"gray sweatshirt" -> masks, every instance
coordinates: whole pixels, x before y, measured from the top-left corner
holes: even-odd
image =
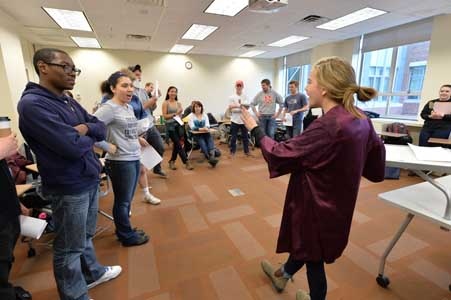
[[[262,91],[257,94],[254,98],[251,104],[253,107],[257,106],[258,110],[261,115],[274,115],[276,111],[276,103],[280,104],[278,105],[283,105],[284,101],[281,95],[276,92],[272,90],[269,90],[266,94]]]
[[[134,114],[132,106],[128,104],[125,106],[119,105],[110,100],[105,103],[93,114],[107,126],[107,134],[106,141],[117,146],[117,152],[113,155],[108,153],[105,158],[109,160],[126,161],[132,161],[139,160],[141,152],[138,137],[138,122]]]

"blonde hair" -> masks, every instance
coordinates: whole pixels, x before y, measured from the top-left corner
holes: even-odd
[[[129,77],[132,82],[137,79],[136,78],[135,74],[132,71],[127,68],[123,68],[119,70],[121,71],[120,72],[124,73],[127,77]]]
[[[356,80],[355,71],[349,63],[341,58],[337,57],[326,57],[317,61],[313,67],[318,84],[326,90],[329,98],[338,103],[343,105],[346,110],[358,118],[365,118],[365,116],[354,104],[354,99],[353,95],[356,94],[359,101],[366,102],[377,96],[377,92],[374,88],[368,87],[364,87],[357,85]]]

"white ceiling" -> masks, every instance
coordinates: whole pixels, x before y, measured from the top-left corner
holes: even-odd
[[[214,55],[237,56],[249,50],[240,47],[247,43],[258,45],[254,49],[267,51],[258,58],[274,58],[311,48],[321,44],[353,37],[440,14],[451,13],[451,0],[445,0],[345,0],[289,0],[289,5],[275,13],[270,14],[254,13],[246,9],[234,17],[229,17],[202,13],[213,0],[57,0],[0,0],[0,9],[18,22],[25,37],[34,43],[43,45],[64,46],[76,46],[68,36],[79,36],[96,37],[104,49],[116,49],[144,50],[166,52],[176,43],[191,44],[195,46],[189,53]],[[314,28],[321,23],[312,24],[298,23],[302,18],[312,14],[334,19],[367,6],[388,11],[385,15],[335,31],[329,31]],[[94,31],[88,33],[61,29],[41,8],[42,6],[65,9],[84,11]],[[220,28],[203,41],[182,40],[181,37],[192,23],[218,26]],[[284,38],[290,35],[299,35],[312,37],[310,39],[282,48],[268,47],[267,44]],[[152,36],[151,41],[133,41],[125,39],[127,34],[139,34]],[[163,6],[157,5],[164,2]]]

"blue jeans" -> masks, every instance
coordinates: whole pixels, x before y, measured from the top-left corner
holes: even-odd
[[[259,118],[260,126],[268,137],[274,139],[275,132],[276,126],[276,122],[274,118],[272,118],[272,115],[261,115]]]
[[[238,124],[231,122],[230,131],[231,136],[230,147],[230,151],[233,155],[236,151],[236,142],[238,134],[239,130],[241,134],[242,145],[243,143],[243,149],[245,153],[249,153],[249,146],[248,131],[244,124]]]
[[[157,126],[153,126],[147,130],[146,139],[149,144],[161,155],[159,156],[163,156],[164,150],[164,146],[162,138],[160,133],[156,127]],[[154,167],[152,171],[157,172],[161,171],[161,163],[160,163],[155,166]]]
[[[213,140],[210,133],[206,133],[194,134],[194,138],[200,147],[206,158],[209,158],[209,153],[215,148]]]
[[[88,300],[87,285],[88,284],[97,280],[105,273],[106,269],[97,260],[92,240],[96,230],[96,224],[98,209],[98,186],[95,186],[82,193],[73,195],[47,194],[44,197],[52,202],[52,208],[55,231],[55,237],[53,245],[54,251],[53,263],[55,280],[56,280],[59,295],[61,300]]]
[[[450,134],[450,130],[443,130],[427,129],[423,128],[420,133],[419,140],[419,145],[422,146],[431,146],[428,142],[429,138],[437,138],[448,139]]]
[[[299,120],[293,120],[293,126],[286,126],[287,132],[290,138],[292,138],[298,135],[302,132],[303,126],[303,121],[302,118],[299,122]]]
[[[114,196],[113,214],[117,238],[122,242],[132,242],[140,237],[133,229],[130,222],[129,215],[131,204],[135,191],[137,185],[140,172],[140,164],[139,160],[133,161],[122,161],[106,160],[106,165],[105,163],[107,173],[111,179]]]

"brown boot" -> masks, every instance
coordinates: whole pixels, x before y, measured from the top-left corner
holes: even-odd
[[[172,170],[176,170],[177,169],[175,165],[175,161],[169,161],[169,168]]]
[[[193,170],[194,168],[189,160],[188,160],[185,165],[186,169],[189,170]]]

